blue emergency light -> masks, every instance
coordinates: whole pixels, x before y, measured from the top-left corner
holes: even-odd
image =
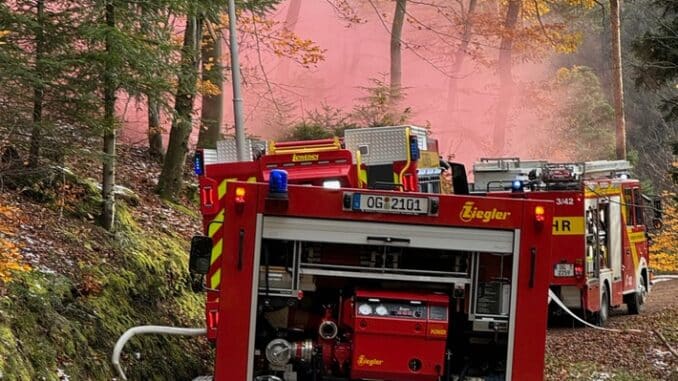
[[[418,144],[418,141],[416,136],[411,136],[410,139],[410,156],[412,161],[416,161],[419,160],[420,156],[420,152]]]
[[[203,151],[201,150],[197,150],[193,157],[193,161],[194,173],[198,176],[202,176],[204,173],[204,164]]]
[[[288,186],[288,175],[287,171],[279,169],[274,169],[270,171],[269,180],[269,196],[273,197],[282,198],[287,196]]]
[[[512,192],[522,192],[523,190],[523,184],[521,180],[517,179],[512,182]]]

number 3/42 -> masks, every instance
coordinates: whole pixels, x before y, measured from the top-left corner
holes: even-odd
[[[574,205],[574,199],[572,198],[556,198],[556,205]]]

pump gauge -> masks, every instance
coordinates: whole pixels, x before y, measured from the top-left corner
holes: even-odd
[[[387,316],[389,311],[388,310],[384,305],[380,305],[376,307],[376,314],[380,316]]]
[[[365,303],[360,305],[359,304],[358,311],[360,315],[368,315],[372,314],[373,310],[371,306],[369,304]]]

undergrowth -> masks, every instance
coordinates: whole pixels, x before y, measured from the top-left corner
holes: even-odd
[[[13,273],[12,281],[8,282],[0,294],[0,380],[59,380],[66,376],[71,380],[110,380],[115,376],[110,359],[115,342],[123,332],[132,326],[150,324],[197,327],[203,325],[203,298],[190,291],[187,273],[187,249],[185,240],[170,232],[142,230],[124,205],[117,208],[117,231],[103,242],[96,243],[112,249],[116,254],[112,261],[74,263],[88,283],[85,293],[80,282],[55,272],[32,270]],[[203,339],[174,337],[144,336],[133,338],[125,347],[121,361],[130,380],[186,380],[208,372],[208,348]],[[196,357],[195,353],[204,353],[203,357]]]

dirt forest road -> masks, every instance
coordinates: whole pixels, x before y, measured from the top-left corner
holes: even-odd
[[[625,305],[612,313],[605,327],[626,330],[638,329],[642,332],[609,332],[578,326],[573,328],[555,327],[549,328],[547,339],[546,362],[546,381],[563,380],[602,381],[661,380],[678,381],[678,359],[661,340],[655,331],[660,333],[674,350],[678,350],[678,279],[655,283],[640,315],[628,315]]]

